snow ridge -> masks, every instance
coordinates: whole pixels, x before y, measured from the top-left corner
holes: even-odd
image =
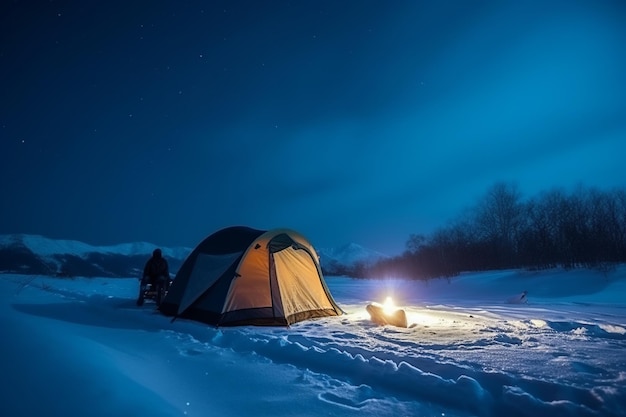
[[[53,255],[72,255],[83,257],[92,253],[97,253],[114,254],[127,256],[148,255],[156,248],[161,246],[146,242],[137,242],[103,246],[97,246],[74,240],[51,239],[40,235],[20,234],[11,234],[7,235],[0,235],[0,249],[17,245],[21,245],[36,254],[45,257],[49,257]],[[180,247],[161,247],[165,256],[177,258],[184,257],[191,252],[192,248]]]

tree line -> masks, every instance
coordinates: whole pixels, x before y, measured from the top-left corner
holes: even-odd
[[[428,235],[412,234],[406,243],[406,250],[402,255],[382,261],[372,266],[357,265],[349,275],[365,277],[381,277],[390,276],[420,279],[453,276],[465,271],[479,271],[516,268],[539,269],[562,267],[567,269],[583,267],[607,270],[613,268],[617,263],[626,262],[626,189],[615,189],[608,191],[582,186],[568,192],[562,189],[553,189],[524,201],[515,183],[495,183],[475,205],[449,224]]]

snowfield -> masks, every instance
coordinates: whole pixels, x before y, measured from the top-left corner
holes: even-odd
[[[181,319],[174,321],[158,313],[151,303],[136,307],[137,279],[85,278],[70,279],[0,274],[0,321],[5,334],[2,346],[3,395],[0,410],[2,416],[250,416],[535,416],[618,416],[626,414],[626,266],[608,274],[592,271],[502,271],[464,275],[448,280],[421,282],[394,280],[357,280],[334,276],[326,279],[334,297],[346,315],[297,323],[289,328],[257,327],[216,328]],[[407,312],[409,328],[373,325],[364,307],[370,302],[382,301],[389,295]],[[527,289],[529,303],[520,303],[518,296]]]

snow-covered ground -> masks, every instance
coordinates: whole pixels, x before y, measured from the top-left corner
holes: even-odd
[[[100,416],[446,416],[625,416],[626,412],[626,266],[606,276],[595,271],[547,272],[502,271],[478,274],[465,274],[448,281],[413,282],[396,280],[356,280],[338,277],[326,278],[332,294],[347,315],[302,322],[287,328],[248,327],[214,328],[195,322],[171,319],[156,312],[153,304],[136,307],[136,279],[69,279],[0,274],[0,321],[3,332],[2,355],[2,397],[0,415],[13,417]],[[389,295],[408,312],[409,328],[381,327],[371,323],[364,307],[372,301],[382,301]],[[516,303],[517,296],[527,289],[528,304]]]

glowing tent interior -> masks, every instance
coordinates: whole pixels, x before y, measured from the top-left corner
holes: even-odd
[[[196,320],[218,326],[251,325],[287,325],[310,318],[339,315],[343,313],[334,301],[324,280],[315,249],[302,235],[292,230],[282,229],[263,231],[241,226],[234,226],[217,231],[201,242],[184,261],[160,307],[162,314]]]

